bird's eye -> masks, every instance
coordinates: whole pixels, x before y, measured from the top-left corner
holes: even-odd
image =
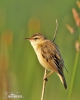
[[[36,40],[39,38],[34,38]]]
[[[33,39],[36,40],[41,38],[38,36],[34,36]]]

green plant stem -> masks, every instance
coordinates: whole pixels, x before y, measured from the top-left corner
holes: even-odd
[[[76,55],[74,65],[72,75],[71,84],[70,82],[70,87],[69,91],[68,100],[71,100],[72,92],[74,81],[76,72],[78,60],[79,56],[80,50],[78,51],[76,51]],[[79,37],[78,41],[79,40],[80,43],[80,28],[78,28]]]
[[[73,85],[75,77],[77,66],[79,56],[79,52],[76,52],[76,55],[74,64],[72,76],[70,87],[69,93],[68,100],[71,100],[72,93]]]

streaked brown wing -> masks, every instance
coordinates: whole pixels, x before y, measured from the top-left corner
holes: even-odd
[[[49,64],[52,69],[56,69],[54,70],[61,73],[63,73],[63,69],[64,63],[60,53],[58,49],[57,45],[48,40],[48,41],[44,43],[45,44],[41,46],[41,51],[42,55],[46,60]]]

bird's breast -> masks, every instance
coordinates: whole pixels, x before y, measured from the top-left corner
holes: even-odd
[[[46,60],[42,55],[41,53],[41,49],[39,49],[35,51],[38,59],[41,65],[45,68],[50,71],[52,71],[51,67],[50,66]]]

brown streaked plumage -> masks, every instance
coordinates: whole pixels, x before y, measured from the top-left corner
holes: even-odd
[[[54,72],[56,72],[60,78],[61,82],[65,85],[64,86],[66,90],[67,86],[63,71],[63,69],[65,66],[64,67],[64,62],[62,58],[59,50],[57,45],[53,42],[52,42],[45,37],[45,36],[40,33],[38,33],[34,34],[32,37],[28,38],[25,39],[28,39],[31,43],[31,44],[33,47],[36,54],[41,65],[48,70],[51,71],[45,78],[46,78]]]

